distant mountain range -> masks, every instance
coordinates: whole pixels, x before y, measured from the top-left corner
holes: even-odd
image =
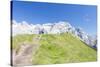
[[[88,45],[92,47],[95,47],[96,49],[97,45],[97,38],[96,37],[94,38],[92,37],[84,31],[83,32],[82,28],[76,28],[72,26],[69,22],[60,21],[56,23],[52,23],[40,24],[34,24],[36,25],[32,24],[28,24],[28,23],[24,21],[20,23],[19,23],[15,21],[13,21],[12,24],[12,35],[14,36],[18,34],[58,34],[65,33],[69,33],[74,34],[72,35],[78,38],[82,41]]]

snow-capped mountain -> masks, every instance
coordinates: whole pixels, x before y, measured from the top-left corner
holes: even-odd
[[[13,36],[14,36],[18,34],[58,34],[68,32],[72,33],[73,35],[77,37],[82,41],[86,43],[87,45],[92,46],[92,47],[96,45],[96,44],[93,43],[96,41],[96,39],[95,39],[90,36],[80,28],[76,28],[72,26],[69,22],[60,21],[57,23],[50,23],[42,24],[38,24],[32,25],[34,24],[28,24],[28,23],[24,21],[20,23],[19,23],[15,21],[13,21],[12,24],[12,32]]]

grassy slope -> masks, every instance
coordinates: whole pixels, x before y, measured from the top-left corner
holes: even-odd
[[[63,63],[78,62],[92,61],[96,61],[97,59],[97,55],[96,57],[97,53],[96,55],[97,52],[93,49],[89,47],[82,42],[77,38],[72,36],[71,34],[67,33],[59,35],[55,34],[51,35],[53,34],[43,34],[41,39],[40,42],[41,45],[39,49],[33,58],[36,58],[33,60],[33,64],[50,64]],[[32,42],[32,38],[37,35],[20,35],[15,37],[14,36],[12,43],[13,41],[13,48],[16,49],[17,49],[20,43],[25,41],[30,42]]]
[[[19,48],[20,45],[24,42],[29,43],[33,43],[32,39],[37,35],[31,35],[25,34],[23,35],[19,35],[12,37],[12,48],[15,49]]]

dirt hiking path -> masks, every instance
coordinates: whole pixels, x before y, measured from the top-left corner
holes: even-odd
[[[18,66],[16,67],[21,66],[19,67],[23,66],[25,66],[29,65],[27,66],[32,65],[32,61],[33,59],[34,61],[34,57],[32,60],[32,55],[33,57],[37,51],[38,50],[40,46],[39,42],[42,36],[43,35],[37,35],[37,36],[33,38],[33,41],[36,42],[31,44],[25,43],[21,44],[19,51],[16,53],[16,50],[13,50],[12,57],[13,57],[12,60],[12,65],[14,66]]]

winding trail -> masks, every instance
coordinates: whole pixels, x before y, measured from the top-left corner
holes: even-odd
[[[40,45],[40,43],[39,42],[42,36],[43,35],[37,35],[37,36],[33,38],[33,41],[36,43],[28,44],[30,43],[25,43],[21,44],[21,45],[18,52],[15,51],[17,50],[13,50],[13,54],[12,52],[13,56],[12,55],[13,59],[12,57],[13,63],[12,61],[13,66],[24,66],[29,65],[27,66],[32,65],[32,60],[33,60],[35,59],[31,57],[34,56],[38,49],[39,49]]]

